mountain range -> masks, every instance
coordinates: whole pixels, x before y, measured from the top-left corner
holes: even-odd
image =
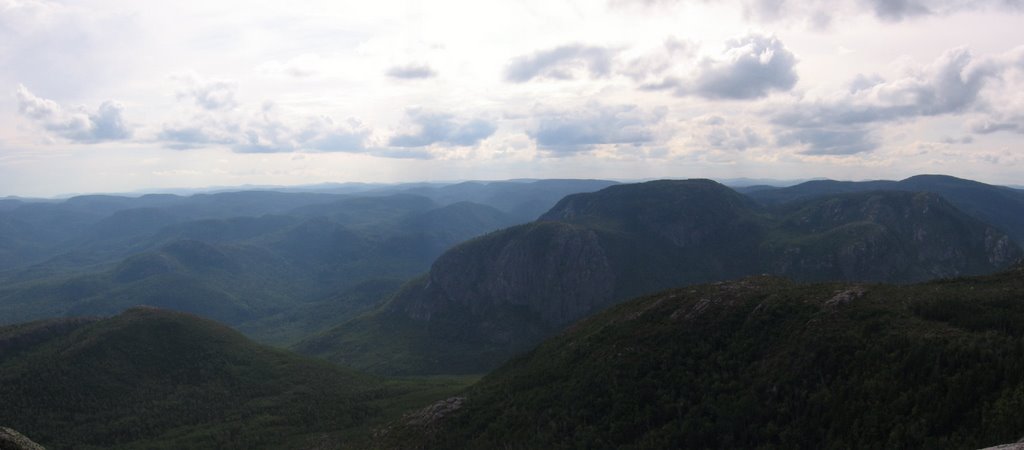
[[[436,259],[428,274],[409,282],[390,301],[373,312],[299,343],[295,348],[302,353],[325,357],[351,367],[383,373],[450,373],[455,370],[471,373],[485,371],[579,319],[625,299],[675,286],[767,273],[808,281],[847,280],[905,283],[936,278],[989,273],[1006,267],[1022,256],[1021,248],[1003,231],[961,211],[943,197],[932,192],[872,191],[837,194],[767,206],[711,180],[678,180],[612,186],[601,191],[567,196],[537,221],[501,230],[456,246]],[[990,187],[999,196],[1003,189]]]
[[[286,344],[325,317],[338,321],[362,311],[365,304],[335,301],[349,290],[364,290],[368,283],[378,288],[374,301],[390,293],[379,291],[392,280],[405,280],[427,269],[432,261],[447,248],[472,237],[533,218],[519,215],[536,208],[548,208],[566,194],[613,183],[600,181],[550,180],[531,182],[478,183],[448,188],[396,186],[363,196],[317,193],[231,192],[184,197],[152,194],[140,197],[86,196],[59,202],[20,202],[0,212],[0,268],[8,269],[0,273],[0,323],[12,323],[49,317],[114,314],[128,307],[143,304],[192,312],[237,326],[267,342]],[[495,206],[471,202],[466,199],[494,202]],[[421,190],[439,199],[415,194]]]
[[[944,176],[918,176],[906,180],[853,183],[819,180],[788,187],[750,186],[734,189],[709,180],[666,180],[627,184],[588,180],[523,180],[482,183],[345,186],[312,192],[228,192],[196,195],[86,196],[56,201],[0,199],[0,422],[51,448],[973,448],[1014,441],[1021,435],[1024,403],[1024,296],[1022,191]]]

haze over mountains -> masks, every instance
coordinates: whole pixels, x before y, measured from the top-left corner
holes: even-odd
[[[710,180],[665,180],[627,184],[590,180],[553,180],[401,186],[359,193],[240,192],[196,195],[86,196],[59,202],[7,201],[1,209],[0,336],[0,393],[16,405],[0,421],[49,447],[307,448],[359,442],[359,446],[469,448],[509,441],[513,446],[784,447],[929,445],[944,448],[1009,442],[1017,426],[1018,380],[987,378],[980,365],[1013,374],[1024,355],[1008,344],[1019,336],[1021,240],[1024,235],[1024,191],[943,176],[920,176],[896,182],[809,182],[783,188],[756,186],[734,189]],[[450,400],[427,414],[434,426],[409,426],[404,414],[457,393],[469,399]],[[502,367],[470,390],[466,377],[390,380],[379,375],[479,375]],[[878,426],[919,410],[931,411],[897,433]],[[865,396],[891,397],[879,384],[903,396],[900,404],[855,403]],[[740,367],[763,367],[755,381],[739,387]],[[740,423],[778,431],[776,438],[743,430]],[[906,372],[917,362],[940,372]],[[578,397],[581,416],[562,407]],[[957,394],[933,405],[937,391]],[[932,362],[939,355],[958,354],[951,362]],[[846,403],[863,413],[837,412]]]
[[[393,190],[359,197],[313,193],[239,192],[190,196],[149,195],[136,198],[100,196],[76,197],[60,203],[27,203],[0,213],[0,223],[5,225],[1,246],[4,285],[0,290],[0,324],[66,315],[113,314],[131,305],[144,304],[182,309],[236,325],[281,313],[292,314],[294,308],[334,298],[373,280],[380,287],[386,280],[405,279],[424,271],[435,257],[452,245],[482,233],[535,218],[533,211],[548,207],[569,193],[611,185],[603,181],[550,180],[529,182],[468,183],[438,187],[397,187]],[[491,202],[491,206],[468,200]]]

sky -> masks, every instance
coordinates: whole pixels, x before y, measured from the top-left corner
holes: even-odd
[[[1024,185],[1024,0],[771,0],[391,1],[228,1],[0,0],[0,195],[38,196],[212,186],[549,178],[646,179],[650,178],[899,179],[922,173],[941,173],[998,184]]]

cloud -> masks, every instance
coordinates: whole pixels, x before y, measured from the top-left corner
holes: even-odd
[[[805,147],[800,153],[808,155],[850,155],[875,150],[879,145],[872,137],[870,131],[862,128],[806,128],[808,129],[786,130],[776,135],[776,143],[781,146],[801,145]]]
[[[868,0],[867,2],[873,10],[877,17],[884,20],[895,21],[900,21],[907,18],[932,14],[932,11],[922,2],[914,0]]]
[[[198,124],[187,124],[183,125],[165,125],[157,135],[157,140],[163,142],[167,147],[178,150],[197,148],[213,144],[222,145],[228,145],[232,143],[232,139],[222,135],[214,128]]]
[[[238,153],[279,153],[305,151],[316,152],[338,152],[361,153],[369,151],[367,144],[371,131],[353,118],[337,124],[331,117],[310,117],[295,123],[285,120],[272,105],[265,105],[259,114],[244,119],[234,118],[218,118],[208,114],[195,117],[189,124],[165,124],[156,139],[170,148],[179,150],[211,146],[225,146]]]
[[[1018,123],[1012,122],[999,122],[988,119],[983,119],[985,120],[976,121],[969,124],[970,130],[976,134],[990,134],[1003,131],[1015,131],[1020,132],[1024,131]]]
[[[968,135],[958,138],[947,136],[943,137],[939,142],[950,145],[969,144],[974,142],[973,136]]]
[[[30,92],[25,86],[19,85],[15,92],[19,113],[41,125],[46,130],[73,141],[88,143],[127,139],[133,134],[123,118],[124,106],[114,101],[104,101],[95,112],[90,112],[81,106],[70,111],[64,109],[55,101],[39,97]]]
[[[989,61],[975,62],[966,48],[955,48],[947,51],[931,64],[915,70],[907,76],[891,81],[876,79],[871,82],[872,86],[864,88],[861,76],[851,84],[860,86],[845,95],[822,102],[794,104],[775,115],[773,122],[797,126],[814,126],[834,124],[862,124],[921,116],[931,116],[963,112],[973,106],[986,82],[1000,74],[1000,66]]]
[[[857,92],[864,91],[884,83],[885,81],[882,77],[877,74],[872,74],[868,75],[864,74],[858,74],[854,79],[850,81],[848,85],[850,94],[856,94]]]
[[[230,80],[203,79],[194,74],[189,74],[172,77],[182,84],[177,93],[178,99],[185,99],[193,101],[196,105],[204,109],[209,110],[231,109],[237,105],[235,100],[236,84]]]
[[[777,38],[758,35],[749,35],[742,38],[732,40],[727,43],[726,50],[720,59],[705,59],[701,64],[692,87],[680,86],[680,93],[692,93],[703,97],[717,99],[752,99],[766,96],[772,91],[788,91],[794,87],[798,79],[794,69],[797,59]]]
[[[775,91],[789,91],[795,86],[799,78],[794,69],[798,59],[778,38],[756,34],[751,34],[727,42],[723,53],[714,58],[706,57],[686,74],[679,73],[678,68],[673,72],[671,67],[655,66],[656,70],[650,70],[645,73],[632,69],[626,69],[626,75],[640,82],[637,87],[643,91],[655,91],[672,90],[676,96],[698,96],[710,99],[741,100],[750,100],[764,97]],[[675,64],[692,54],[692,47],[677,47],[668,49],[669,56]],[[659,79],[651,76],[665,74]]]
[[[620,144],[637,146],[655,141],[655,135],[651,128],[662,121],[666,113],[665,109],[659,109],[652,112],[645,111],[635,106],[607,106],[591,104],[583,109],[542,114],[535,127],[527,133],[536,143],[538,148],[545,151],[552,156],[560,156],[589,151],[601,145]]]
[[[394,147],[421,147],[436,144],[444,144],[456,146],[473,146],[490,136],[497,130],[497,126],[493,123],[483,119],[460,120],[449,114],[423,111],[419,109],[412,109],[407,111],[407,116],[416,130],[405,134],[397,134],[389,139],[388,145]]]
[[[966,48],[954,48],[945,52],[932,63],[910,70],[905,77],[885,81],[877,76],[859,76],[850,85],[850,89],[824,100],[812,101],[798,101],[785,105],[773,107],[771,122],[783,129],[777,133],[779,145],[805,144],[809,154],[848,154],[852,152],[873,150],[878,146],[870,137],[868,126],[879,123],[888,123],[924,117],[965,113],[969,111],[983,109],[980,93],[988,83],[999,78],[1011,65],[1006,57],[976,60]],[[987,123],[973,127],[975,132],[984,133],[1010,129],[1007,125]],[[849,139],[849,145],[843,145],[840,139]]]
[[[642,85],[656,86],[665,83],[664,79],[651,81],[664,76],[682,62],[692,59],[699,45],[693,42],[670,37],[663,42],[661,47],[652,52],[632,59],[618,68],[619,72]],[[676,84],[672,84],[666,88],[674,88]],[[667,87],[655,88],[649,90],[659,90]]]
[[[577,44],[571,44],[514,58],[506,67],[504,77],[507,82],[522,83],[537,78],[543,78],[561,80],[569,80],[578,78],[585,74],[593,78],[607,77],[612,71],[613,61],[616,51],[607,48]]]
[[[766,141],[761,135],[748,126],[738,127],[729,125],[725,119],[720,116],[711,116],[701,122],[707,128],[702,137],[707,146],[714,149],[723,150],[743,151],[749,148],[763,145]]]
[[[959,12],[979,10],[994,10],[1003,12],[1016,13],[1024,11],[1024,2],[1017,0],[740,0],[734,3],[741,5],[745,18],[764,23],[795,21],[807,23],[811,28],[818,29],[828,28],[834,22],[836,17],[842,18],[865,14],[871,15],[883,22],[897,22],[938,15],[947,15]],[[656,10],[662,7],[691,2],[696,0],[609,0],[609,4],[614,7],[633,6]],[[700,3],[725,3],[719,0],[699,0]]]
[[[432,68],[427,65],[410,64],[410,65],[390,67],[386,73],[390,77],[400,79],[423,79],[436,77],[437,73]]]

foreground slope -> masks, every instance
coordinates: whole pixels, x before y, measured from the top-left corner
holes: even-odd
[[[514,360],[489,375],[468,392],[460,410],[433,423],[400,424],[389,433],[390,445],[400,448],[976,448],[1018,440],[1024,432],[1024,266],[999,275],[945,280],[909,286],[870,284],[798,284],[769,276],[672,290],[624,303],[583,321],[524,356]]]
[[[195,316],[151,308],[137,308],[108,319],[62,319],[28,323],[0,328],[0,422],[32,437],[48,448],[283,448],[311,446],[312,433],[358,430],[382,415],[381,403],[415,388],[382,382],[321,362],[255,344],[229,328]]]
[[[376,372],[404,374],[482,372],[537,343],[571,323],[622,300],[675,286],[767,273],[808,281],[839,280],[910,282],[950,276],[991,273],[1006,267],[1022,255],[1021,249],[1000,231],[965,214],[935,194],[904,192],[867,192],[812,199],[768,210],[723,185],[707,180],[680,180],[614,186],[595,193],[567,196],[537,222],[501,230],[452,248],[436,260],[428,274],[407,284],[389,303],[375,312],[297,344],[298,351],[335,360],[343,365]]]

